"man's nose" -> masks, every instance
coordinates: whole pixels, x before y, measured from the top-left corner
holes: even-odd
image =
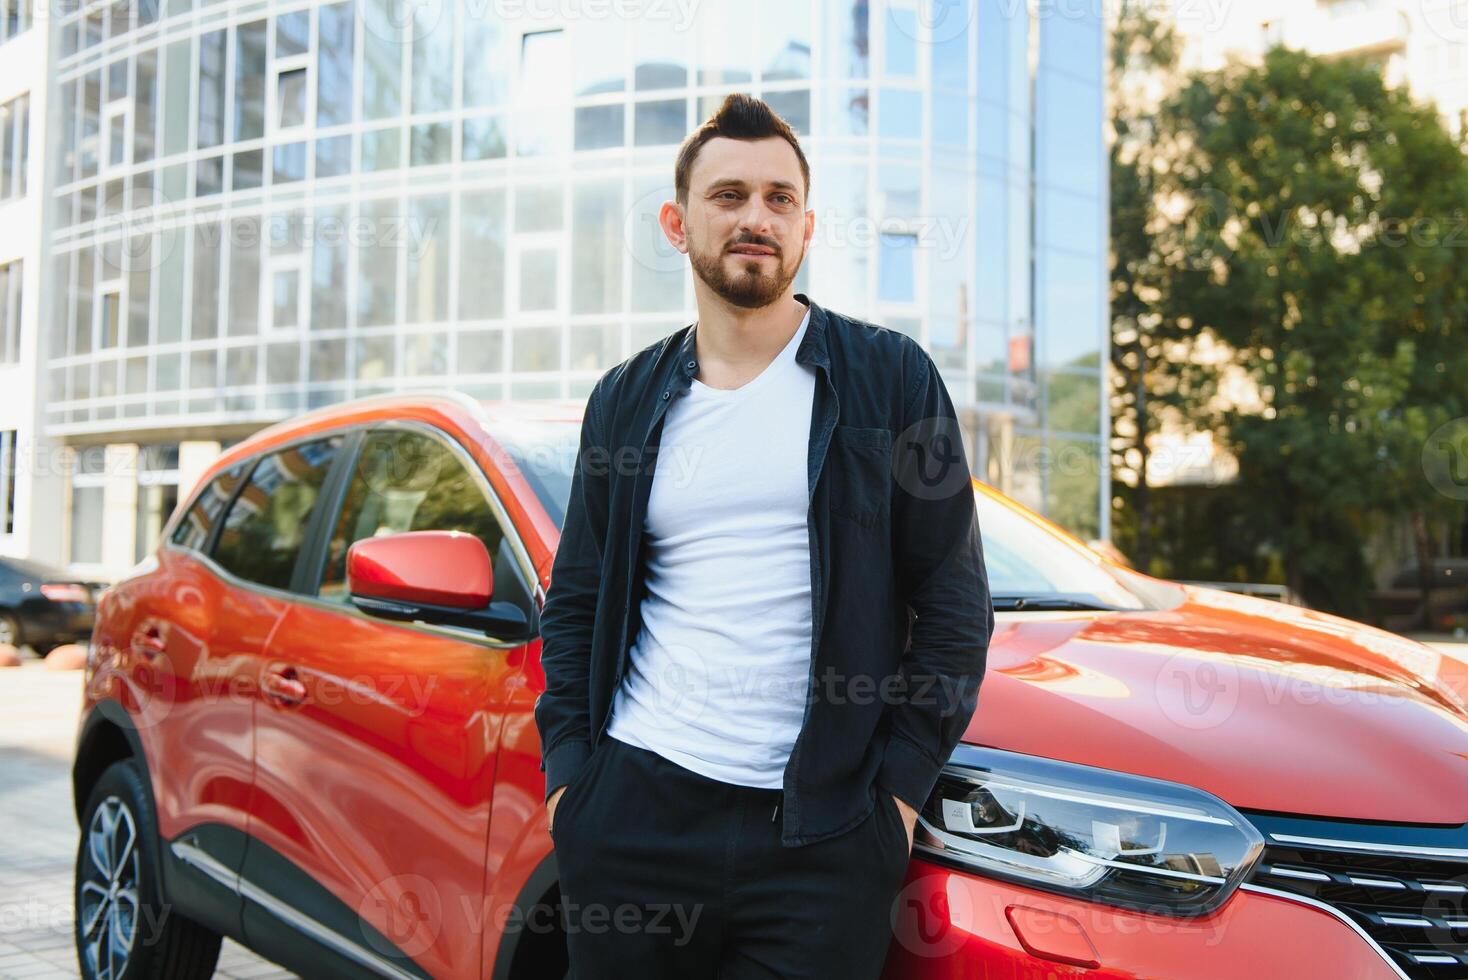
[[[773,211],[758,196],[752,196],[740,211],[739,227],[741,232],[760,236],[771,237]]]

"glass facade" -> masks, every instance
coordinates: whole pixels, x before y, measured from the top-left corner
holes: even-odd
[[[931,351],[976,438],[976,471],[1087,534],[1103,530],[1104,173],[1100,10],[1040,9],[988,0],[757,0],[744,4],[506,5],[479,0],[298,2],[294,0],[145,0],[76,7],[55,20],[55,140],[48,181],[48,296],[43,354],[45,426],[63,440],[132,431],[129,442],[166,441],[180,430],[268,423],[312,407],[379,391],[453,387],[486,399],[582,398],[604,369],[695,318],[688,262],[664,241],[655,214],[671,193],[676,146],[731,91],[764,98],[797,129],[811,164],[816,237],[796,285],[826,306],[912,334]]]

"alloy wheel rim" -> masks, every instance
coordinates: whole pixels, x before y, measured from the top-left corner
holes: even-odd
[[[128,806],[116,795],[108,796],[94,812],[87,832],[88,876],[81,886],[78,898],[78,927],[89,976],[98,980],[115,980],[125,972],[138,929],[139,909],[138,889],[140,861],[135,821]]]

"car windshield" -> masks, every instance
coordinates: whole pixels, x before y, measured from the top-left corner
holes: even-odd
[[[1091,608],[1136,610],[1169,608],[1183,601],[1182,590],[1104,562],[1095,552],[1027,518],[1024,514],[981,492],[975,494],[992,599],[996,610],[1027,610]]]
[[[983,492],[975,492],[990,588],[996,610],[1099,609],[1137,610],[1170,608],[1183,600],[1181,590],[1106,563],[1095,552],[1025,517],[1022,513]],[[515,423],[496,428],[496,437],[519,466],[550,517],[560,526],[564,519],[579,440],[579,426],[562,423]]]

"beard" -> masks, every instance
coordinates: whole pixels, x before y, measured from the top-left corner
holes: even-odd
[[[689,250],[690,263],[695,273],[717,295],[733,306],[748,309],[758,309],[769,305],[783,295],[798,273],[804,252],[787,267],[781,245],[769,240],[741,239],[730,244],[757,244],[769,246],[775,250],[777,269],[772,273],[763,272],[763,260],[753,257],[745,258],[737,256],[739,268],[731,273],[725,265],[725,250],[705,251],[695,246]]]

